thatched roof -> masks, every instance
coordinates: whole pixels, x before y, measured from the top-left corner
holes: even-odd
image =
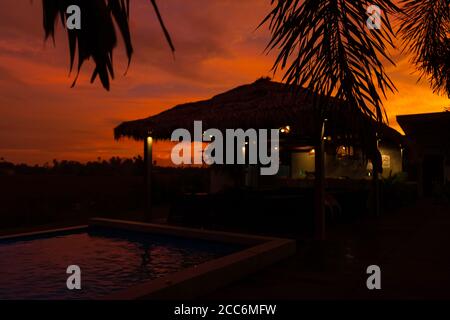
[[[278,128],[288,125],[294,128],[294,133],[304,137],[313,136],[316,129],[313,122],[314,113],[312,98],[305,89],[295,90],[281,83],[271,81],[263,78],[247,85],[243,85],[221,94],[215,96],[210,99],[191,103],[181,104],[159,114],[148,118],[123,123],[114,129],[115,138],[119,139],[125,137],[142,140],[149,135],[158,140],[170,139],[172,133],[175,129],[184,128],[193,131],[193,124],[195,120],[203,120],[203,129],[216,128],[221,130],[237,128],[247,129],[252,128]],[[328,111],[327,135],[342,136],[358,135],[359,131],[366,130],[368,126],[375,128],[375,124],[360,113],[351,112],[335,98],[330,104]],[[387,126],[377,127],[376,131],[381,132],[390,139],[401,139],[400,134]],[[360,141],[362,145],[368,141]]]

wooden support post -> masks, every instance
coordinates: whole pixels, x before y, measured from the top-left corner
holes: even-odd
[[[381,195],[380,176],[382,169],[382,158],[381,154],[379,150],[379,144],[380,140],[378,138],[378,134],[377,136],[377,142],[378,158],[379,166],[374,164],[373,167],[373,191],[374,199],[373,207],[375,216],[380,216],[381,214]]]
[[[420,156],[417,163],[417,180],[418,184],[417,189],[418,196],[419,198],[423,198],[424,196],[424,183],[423,160],[423,156]]]
[[[376,170],[374,165],[374,167],[372,180],[373,182],[373,209],[375,216],[380,216],[381,214],[381,192],[380,181],[379,176],[380,174],[377,169]]]
[[[144,195],[145,199],[145,220],[150,221],[152,217],[152,172],[153,162],[152,151],[153,141],[152,137],[146,137],[144,140],[144,161],[145,191]]]
[[[325,240],[326,236],[325,229],[326,220],[325,222],[325,176],[324,151],[325,121],[322,121],[321,128],[317,143],[316,142],[315,159],[315,203],[314,207],[315,211],[315,240]]]

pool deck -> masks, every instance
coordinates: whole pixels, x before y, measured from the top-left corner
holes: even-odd
[[[450,205],[437,203],[430,200],[422,200],[412,207],[399,210],[379,217],[348,225],[339,225],[329,229],[327,242],[311,242],[298,245],[297,254],[203,298],[212,300],[233,299],[285,299],[289,300],[344,299],[450,299]],[[366,268],[373,263],[381,267],[381,290],[368,290],[366,286],[367,275]]]

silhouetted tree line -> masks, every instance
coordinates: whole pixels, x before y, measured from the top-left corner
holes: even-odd
[[[77,161],[61,160],[62,161],[54,160],[51,164],[37,165],[32,166],[25,164],[16,164],[0,159],[0,175],[69,175],[92,176],[110,176],[119,175],[142,176],[144,168],[142,156],[138,156],[133,158],[127,158],[113,157],[108,160],[103,160],[99,158],[95,161],[90,161],[86,163],[82,163]]]

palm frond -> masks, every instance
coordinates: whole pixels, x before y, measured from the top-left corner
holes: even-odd
[[[401,0],[403,14],[401,16],[400,33],[403,39],[403,46],[405,51],[409,52],[413,56],[412,61],[421,73],[421,77],[427,77],[433,90],[435,93],[446,93],[450,98],[450,4],[449,0]]]
[[[55,30],[60,19],[63,27],[66,31],[69,44],[70,60],[70,71],[73,71],[76,55],[78,59],[77,73],[72,86],[75,86],[80,71],[85,61],[91,58],[94,60],[95,66],[91,79],[93,83],[98,76],[105,90],[110,90],[110,79],[114,79],[113,52],[117,45],[117,39],[115,25],[116,24],[119,30],[124,43],[129,65],[133,54],[132,38],[129,25],[130,0],[42,0],[43,10],[43,22],[46,40],[50,37],[54,38]],[[82,26],[81,30],[69,30],[66,26],[66,21],[68,17],[66,11],[69,5],[76,5],[80,7],[81,11]],[[172,41],[162,18],[155,0],[150,0],[157,14],[159,22],[172,51],[175,50]]]
[[[394,46],[393,39],[394,33],[388,16],[400,10],[391,0],[375,0],[371,1],[359,0],[352,1],[340,0],[272,0],[272,4],[276,3],[273,9],[262,23],[268,23],[272,34],[271,40],[267,47],[268,51],[277,50],[278,54],[273,69],[275,73],[279,69],[284,71],[283,80],[287,83],[307,87],[310,91],[326,97],[334,96],[359,109],[368,116],[381,122],[386,118],[380,93],[385,95],[386,90],[395,91],[395,86],[386,73],[382,62],[383,58],[393,64],[387,49]],[[366,23],[368,17],[366,10],[371,5],[377,5],[385,13],[382,17],[382,28],[378,30],[369,30]]]

